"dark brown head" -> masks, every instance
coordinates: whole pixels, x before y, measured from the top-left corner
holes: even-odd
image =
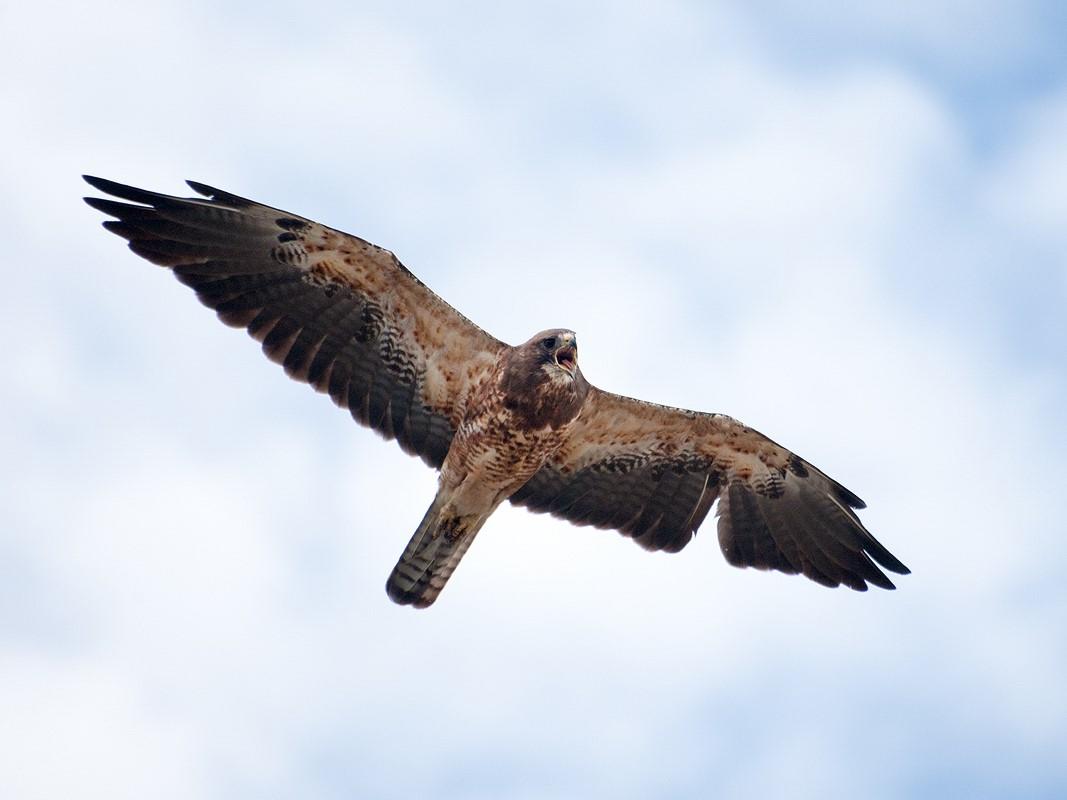
[[[503,387],[513,408],[523,408],[534,423],[549,424],[555,427],[574,418],[580,409],[589,388],[578,367],[576,335],[573,331],[562,329],[550,329],[539,333],[523,344],[513,348],[507,356]]]
[[[558,378],[562,373],[572,380],[576,377],[578,371],[576,334],[572,331],[563,329],[541,331],[524,344],[520,348],[534,351],[537,361],[553,378]]]

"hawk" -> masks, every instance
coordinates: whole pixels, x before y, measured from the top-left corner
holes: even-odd
[[[725,415],[661,406],[601,390],[587,381],[579,368],[577,335],[568,329],[544,330],[517,347],[498,341],[451,307],[414,276],[390,251],[319,223],[192,181],[187,184],[202,197],[181,198],[85,176],[91,187],[126,202],[89,196],[86,203],[112,218],[102,225],[127,240],[136,255],[168,268],[228,325],[245,328],[289,375],[328,395],[356,419],[440,471],[437,493],[386,583],[388,595],[396,602],[425,608],[434,602],[486,520],[503,501],[578,524],[616,530],[648,550],[679,551],[691,540],[717,499],[719,545],[729,564],[803,575],[825,586],[896,588],[879,567],[903,575],[910,571],[868,532],[856,514],[864,501],[809,463],[758,432]]]

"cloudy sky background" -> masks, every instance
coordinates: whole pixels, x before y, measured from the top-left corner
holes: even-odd
[[[0,398],[0,795],[14,798],[507,797],[1060,797],[1067,788],[1067,550],[1062,513],[1067,373],[1067,14],[1058,3],[676,3],[396,4],[182,3],[8,3],[0,10],[4,251],[0,315],[9,334]],[[799,578],[734,569],[722,561],[711,523],[681,555],[647,554],[623,538],[503,507],[487,525],[437,605],[424,613],[390,604],[383,582],[434,493],[435,475],[279,371],[244,334],[223,327],[166,273],[133,257],[82,202],[82,171],[174,193],[191,177],[346,229],[392,249],[417,275],[479,324],[512,343],[557,324],[579,331],[584,372],[596,384],[642,398],[734,415],[805,456],[868,501],[864,521],[913,571],[894,592],[829,591]]]

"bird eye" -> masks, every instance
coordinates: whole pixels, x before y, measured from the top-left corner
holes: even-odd
[[[551,349],[555,347],[556,343],[556,339],[552,337],[544,339],[540,344],[547,349]]]

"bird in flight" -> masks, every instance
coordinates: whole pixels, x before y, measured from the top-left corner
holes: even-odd
[[[387,593],[395,602],[425,608],[434,602],[489,515],[504,501],[581,524],[616,530],[648,550],[680,551],[692,538],[717,499],[719,546],[730,565],[806,575],[824,586],[896,588],[879,567],[903,575],[910,571],[866,530],[855,511],[866,506],[859,497],[792,452],[728,416],[667,407],[607,392],[587,382],[579,367],[577,334],[567,329],[544,330],[518,346],[507,345],[479,328],[424,285],[388,250],[318,223],[190,180],[189,186],[202,197],[180,198],[85,175],[93,188],[127,202],[87,196],[86,203],[112,218],[102,225],[126,240],[135,254],[169,269],[228,325],[245,328],[289,375],[328,395],[356,419],[440,471],[437,493],[387,581]]]

